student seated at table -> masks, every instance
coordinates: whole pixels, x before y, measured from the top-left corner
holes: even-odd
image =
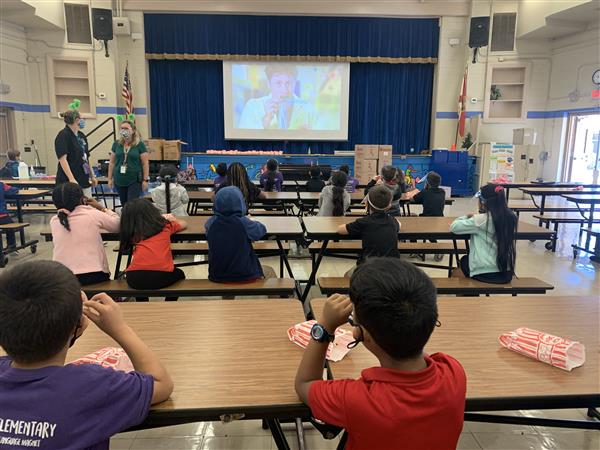
[[[18,193],[19,189],[11,186],[0,181],[0,224],[4,225],[13,223],[13,221],[9,214],[6,204],[6,197],[14,196]],[[6,236],[7,246],[6,248],[7,252],[16,252],[16,233],[13,231],[7,231],[4,233]]]
[[[227,180],[216,189],[217,193],[219,189],[229,186],[235,186],[241,191],[245,201],[247,209],[250,209],[252,205],[256,200],[265,198],[265,195],[258,186],[251,182],[245,167],[240,162],[235,162],[230,164],[227,170]]]
[[[351,200],[350,194],[346,191],[347,179],[347,175],[341,171],[334,171],[330,180],[330,184],[324,187],[320,194],[318,203],[319,209],[318,216],[343,216],[350,206]]]
[[[159,173],[161,184],[153,190],[151,194],[154,204],[162,214],[170,213],[176,216],[187,216],[187,206],[189,202],[189,197],[185,187],[177,183],[177,177],[178,171],[176,167],[172,165],[167,165],[162,167]],[[167,208],[167,197],[170,200]]]
[[[321,192],[325,186],[325,182],[323,180],[321,176],[321,169],[317,166],[313,166],[309,169],[310,179],[306,183],[306,192]]]
[[[374,257],[399,257],[398,246],[398,234],[400,226],[397,220],[387,213],[391,205],[392,199],[392,193],[386,186],[382,185],[372,187],[367,196],[367,209],[368,215],[360,218],[353,222],[339,226],[337,232],[342,235],[349,235],[353,238],[362,239],[362,250],[357,263],[359,267],[367,258]],[[356,267],[349,270],[345,275],[347,277],[351,276]]]
[[[441,183],[441,176],[437,173],[432,171],[427,174],[424,189],[412,197],[412,202],[423,205],[423,211],[419,216],[436,217],[441,217],[444,215],[445,197],[446,194],[444,190],[439,187]]]
[[[36,260],[25,262],[0,274],[0,345],[8,356],[0,357],[0,419],[3,419],[2,440],[6,440],[9,448],[38,447],[52,449],[108,449],[111,436],[144,422],[151,405],[167,400],[173,390],[173,383],[168,373],[157,357],[127,324],[118,304],[105,294],[98,294],[89,300],[85,296],[77,279],[68,268],[57,262]],[[100,329],[125,350],[133,363],[134,371],[128,373],[94,364],[65,364],[68,350],[85,331],[90,320]]]
[[[383,185],[392,193],[392,202],[387,212],[389,215],[396,216],[400,216],[400,211],[399,200],[401,199],[403,191],[401,186],[397,183],[396,178],[397,172],[396,168],[390,165],[386,165],[381,170],[381,175],[373,178],[367,185],[364,191],[366,196],[372,188],[377,185]]]
[[[214,205],[214,215],[205,224],[206,234],[209,247],[209,280],[217,282],[248,282],[263,278],[272,278],[276,277],[275,271],[269,266],[261,266],[257,256],[252,246],[252,242],[259,240],[266,234],[266,228],[263,224],[248,217],[246,207],[242,193],[237,187],[232,186],[220,189],[215,196]]]
[[[350,170],[348,165],[342,165],[339,167],[339,171],[343,172],[347,175],[347,179],[346,190],[349,193],[354,193],[360,181],[350,175]]]
[[[187,227],[186,222],[175,218],[172,214],[161,215],[157,208],[147,199],[142,198],[126,203],[123,208],[121,218],[120,243],[122,252],[133,252],[131,264],[126,268],[126,282],[132,289],[160,289],[165,288],[180,280],[185,279],[185,274],[181,269],[175,267],[171,250],[171,236]],[[173,301],[177,298],[167,297],[166,301]]]
[[[283,183],[283,175],[278,170],[278,162],[273,159],[269,159],[266,164],[266,171],[261,175],[260,180],[260,184],[264,192],[281,192]]]
[[[328,424],[344,428],[348,434],[344,449],[412,450],[455,449],[463,426],[466,391],[466,374],[458,361],[443,353],[425,354],[424,349],[438,321],[435,285],[423,271],[411,264],[396,258],[372,258],[359,267],[350,280],[349,296],[335,294],[327,299],[318,323],[312,328],[310,341],[305,351],[296,375],[295,388],[300,399],[309,406],[313,417]],[[348,321],[353,327],[354,346],[361,342],[379,360],[380,366],[363,369],[359,379],[323,380],[323,366],[328,345],[335,335],[335,329]]]
[[[5,165],[0,171],[0,178],[10,179],[11,178],[19,178],[18,170],[20,159],[20,150],[8,150],[6,154],[8,159]]]
[[[214,179],[214,186],[215,190],[219,188],[220,185],[224,183],[227,179],[227,164],[224,162],[222,162],[217,165],[215,170],[217,174],[217,175]]]
[[[451,224],[450,231],[456,234],[470,234],[469,245],[469,254],[462,257],[460,261],[460,269],[455,269],[453,276],[462,277],[469,277],[486,283],[501,284],[509,283],[514,275],[516,256],[516,243],[515,243],[518,219],[515,214],[508,208],[503,187],[488,182],[476,195],[479,200],[479,213],[460,217]]]
[[[52,193],[53,202],[57,210],[57,215],[50,218],[50,225],[53,243],[53,260],[62,263],[74,273],[82,285],[87,285],[103,282],[110,279],[110,272],[101,232],[119,233],[120,217],[114,212],[104,207],[94,199],[85,197],[82,189],[79,184],[69,182],[57,186]]]

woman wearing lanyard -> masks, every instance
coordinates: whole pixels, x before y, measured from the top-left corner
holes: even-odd
[[[60,114],[66,125],[57,135],[55,139],[55,150],[58,160],[58,166],[56,178],[56,185],[71,182],[79,184],[83,191],[85,196],[91,198],[92,194],[91,185],[96,186],[97,182],[93,172],[90,167],[89,158],[88,143],[85,134],[78,130],[85,128],[85,120],[80,117],[80,112],[76,109],[72,109]]]
[[[120,134],[121,138],[113,144],[109,163],[108,174],[108,184],[111,189],[114,187],[117,189],[120,199],[122,205],[141,196],[142,192],[147,190],[149,178],[149,156],[146,148],[144,144],[140,139],[134,122],[129,120],[123,120],[120,125]]]

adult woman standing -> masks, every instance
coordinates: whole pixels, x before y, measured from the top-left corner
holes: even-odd
[[[120,139],[114,142],[111,151],[108,172],[108,184],[111,189],[115,186],[120,197],[121,205],[125,205],[129,201],[140,197],[143,191],[148,190],[149,172],[149,156],[146,148],[143,142],[141,141],[134,122],[130,120],[123,120],[120,125]]]
[[[93,172],[90,167],[89,158],[88,143],[85,134],[79,131],[85,127],[85,120],[81,118],[79,111],[75,107],[61,114],[66,126],[57,135],[55,139],[55,150],[58,160],[58,166],[56,178],[56,186],[69,182],[77,183],[82,189],[85,196],[91,198],[92,196],[91,186],[96,186],[97,182]],[[71,105],[76,106],[75,101]]]

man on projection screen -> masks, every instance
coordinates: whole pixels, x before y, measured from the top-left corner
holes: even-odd
[[[266,67],[265,71],[269,84],[270,94],[259,98],[248,100],[242,112],[239,123],[239,128],[246,129],[256,129],[309,130],[313,128],[317,114],[313,105],[294,94],[297,76],[296,66],[284,64],[271,64]]]

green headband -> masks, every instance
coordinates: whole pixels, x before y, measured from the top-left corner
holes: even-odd
[[[78,110],[81,104],[81,102],[79,99],[75,98],[73,100],[68,106],[69,109],[74,111]]]
[[[123,115],[117,115],[117,118],[118,122],[122,122],[126,120],[133,122],[135,122],[135,116],[132,112],[131,114]]]

